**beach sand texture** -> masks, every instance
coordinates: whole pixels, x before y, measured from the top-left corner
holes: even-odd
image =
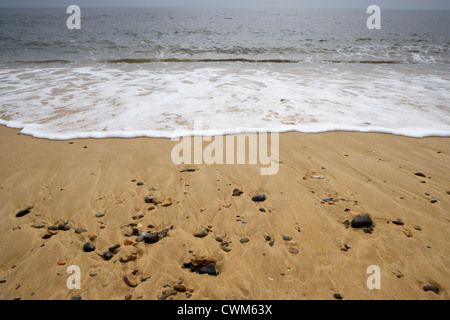
[[[55,141],[34,138],[2,126],[0,130],[0,282],[0,299],[70,299],[76,296],[85,299],[237,299],[335,299],[337,293],[344,299],[450,299],[450,261],[450,138],[431,137],[419,139],[377,133],[333,132],[316,134],[280,133],[280,161],[278,174],[268,176],[260,175],[260,165],[215,164],[175,165],[171,160],[171,151],[177,142],[158,138],[108,139],[87,139]],[[182,267],[187,263],[202,259],[214,262],[217,275],[201,274]],[[380,289],[369,290],[367,267],[377,265],[380,271]],[[71,275],[67,270],[72,264],[80,267],[80,289],[68,289],[67,281]],[[361,214],[371,215],[373,228],[353,228],[348,223]],[[157,243],[137,242],[137,234],[144,232],[163,232]],[[101,256],[117,243],[120,247],[108,261]],[[84,252],[83,246],[88,241],[96,247],[93,252]],[[266,194],[266,201],[251,201],[254,194]],[[66,224],[70,229],[49,231],[48,227]],[[18,211],[33,206],[28,214],[16,218]],[[200,227],[208,233],[201,238],[193,235]],[[425,285],[439,289],[438,293],[423,290]],[[147,203],[144,198],[152,195],[155,203]],[[124,275],[136,283],[126,284]],[[243,192],[239,195],[232,195],[235,188]],[[84,228],[86,232],[76,233],[76,228]],[[324,179],[312,179],[316,175],[322,175]]]

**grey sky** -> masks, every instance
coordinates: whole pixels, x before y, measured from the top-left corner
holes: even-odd
[[[450,10],[450,0],[0,0],[0,7],[66,7],[73,4],[81,7],[105,7],[120,6],[124,7],[137,6],[190,6],[205,7],[209,6],[230,7],[289,7],[312,8],[366,8],[370,5],[374,4],[380,6],[381,9],[441,9]]]

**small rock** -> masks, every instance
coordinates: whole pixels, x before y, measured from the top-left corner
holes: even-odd
[[[221,242],[224,240],[219,236],[218,235],[215,239],[216,241]]]
[[[257,194],[252,197],[252,201],[261,202],[266,200],[266,196],[263,194]]]
[[[420,172],[418,172],[414,174],[417,176],[424,177],[426,177],[426,175]]]
[[[154,233],[149,233],[144,236],[144,239],[145,243],[156,243],[159,239],[159,234],[156,232],[152,232]]]
[[[92,243],[88,242],[84,244],[83,249],[86,252],[90,252],[95,250],[95,246]]]
[[[131,300],[132,296],[131,294],[127,294],[124,299],[127,300]]]
[[[128,239],[127,238],[124,242],[125,247],[126,246],[134,244],[132,243],[134,242]]]
[[[136,182],[137,186],[141,186],[145,184],[142,182],[137,182],[137,184]]]
[[[131,273],[129,273],[124,275],[123,279],[126,284],[131,287],[136,287],[138,285],[138,281],[137,277],[133,274]]]
[[[42,223],[35,223],[31,226],[34,228],[43,228],[45,225]]]
[[[117,253],[117,249],[120,248],[120,244],[115,244],[117,245],[114,245],[110,247],[109,248],[108,250],[113,253]]]
[[[106,214],[102,212],[98,212],[94,215],[98,218],[102,217]]]
[[[430,202],[433,203],[437,203],[439,201],[435,200],[431,200]]]
[[[85,232],[87,232],[87,230],[83,228],[80,227],[75,229],[75,233],[79,234]]]
[[[203,237],[207,235],[209,233],[203,228],[199,228],[194,232],[194,236],[197,237]]]
[[[146,203],[152,203],[154,201],[154,197],[150,196],[146,196],[148,197],[144,197],[146,198],[144,199]]]
[[[56,263],[59,265],[65,265],[66,263],[66,261],[65,260],[61,260]]]
[[[259,208],[259,211],[261,212],[265,212],[267,211],[263,208]]]
[[[109,251],[106,251],[102,256],[104,260],[109,261],[113,256],[113,252]]]
[[[310,178],[315,179],[324,179],[324,176],[322,175],[313,175],[315,176],[310,176]]]
[[[373,225],[372,219],[371,219],[369,215],[365,214],[366,215],[361,215],[357,217],[356,217],[352,220],[351,225],[353,228],[370,227]]]
[[[123,255],[120,259],[119,258],[120,262],[126,263],[124,262],[132,261],[137,259],[137,253],[131,253],[131,254],[124,256]]]
[[[240,239],[240,243],[246,243],[250,241],[249,238],[245,237]]]
[[[232,196],[239,196],[244,192],[236,188],[233,190]]]
[[[199,272],[199,274],[204,274],[206,273],[210,275],[216,275],[217,273],[215,266],[215,264],[211,263],[208,264],[202,267],[198,270]]]
[[[21,210],[18,212],[17,212],[15,216],[18,217],[22,217],[26,215],[31,212],[32,207],[28,207],[28,208]]]
[[[291,241],[292,238],[291,237],[287,235],[284,235],[282,236],[283,240],[287,241]]]
[[[392,221],[393,224],[398,225],[404,225],[404,222],[403,221],[395,220],[397,221]]]
[[[70,226],[67,224],[59,224],[58,227],[59,231],[60,230],[66,231],[70,229]]]
[[[187,288],[183,285],[176,285],[174,286],[174,290],[176,290],[178,292],[186,292],[187,290]]]
[[[335,292],[334,297],[335,299],[342,300],[343,299],[341,295],[342,294],[336,293]]]
[[[193,169],[185,169],[183,170],[179,171],[181,172],[194,172],[197,170]]]
[[[437,294],[439,294],[439,288],[435,287],[436,286],[427,285],[423,287],[423,290],[426,291],[431,291]]]
[[[43,235],[42,239],[48,239],[54,235],[53,233],[47,233]]]

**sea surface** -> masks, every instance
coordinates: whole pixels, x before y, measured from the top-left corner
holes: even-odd
[[[205,135],[266,131],[295,131],[312,133],[338,130],[389,133],[414,137],[435,136],[450,136],[450,11],[381,10],[381,29],[368,30],[366,8],[348,10],[318,9],[126,8],[81,8],[81,29],[68,30],[66,8],[16,9],[0,8],[0,124],[21,129],[23,133],[42,138],[55,139],[122,137],[171,137],[193,134],[194,124],[200,125]]]

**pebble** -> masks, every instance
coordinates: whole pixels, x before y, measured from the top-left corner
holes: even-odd
[[[90,252],[95,250],[95,246],[92,243],[88,242],[84,244],[83,249],[86,252]]]
[[[154,201],[154,197],[150,196],[146,196],[148,197],[144,197],[146,198],[144,199],[146,203],[152,203]]]
[[[438,200],[432,200],[429,202],[434,203],[438,202],[436,201]]]
[[[31,212],[31,208],[25,208],[27,209],[20,210],[20,211],[16,213],[16,217],[22,217],[26,215]]]
[[[58,227],[59,231],[60,230],[66,231],[70,229],[70,226],[67,224],[59,224]]]
[[[282,236],[283,240],[287,241],[291,241],[292,238],[291,237],[287,235],[284,235]]]
[[[209,233],[203,228],[199,228],[194,232],[194,236],[197,237],[203,237],[207,235]]]
[[[75,233],[79,234],[85,232],[87,232],[87,230],[83,228],[80,227],[75,229]]]
[[[174,290],[176,290],[178,292],[186,292],[187,290],[187,288],[183,285],[176,285],[174,286]]]
[[[315,176],[310,176],[310,178],[315,179],[324,179],[324,176],[322,175],[313,175]]]
[[[336,293],[335,292],[334,297],[335,299],[342,300],[343,299],[341,295],[342,294]]]
[[[240,243],[246,243],[250,241],[249,238],[245,237],[240,239]]]
[[[104,216],[106,214],[102,212],[98,212],[94,215],[99,218]]]
[[[259,208],[259,211],[261,212],[265,212],[267,211],[263,208]]]
[[[61,260],[56,263],[59,265],[65,265],[66,263],[66,261],[65,260]]]
[[[151,233],[146,234],[144,237],[143,236],[145,243],[156,243],[159,239],[159,234],[155,232]]]
[[[113,252],[109,251],[106,251],[102,256],[104,260],[109,261],[113,256]]]
[[[43,228],[45,225],[42,223],[35,223],[31,226],[34,228]]]
[[[404,222],[403,221],[395,220],[397,221],[392,221],[393,224],[398,225],[404,225]]]
[[[131,300],[132,296],[131,294],[127,294],[125,297],[125,300]]]
[[[244,192],[236,188],[233,190],[233,194],[231,195],[235,196],[239,196]]]
[[[266,196],[263,194],[257,194],[252,197],[252,201],[256,201],[259,202],[264,201],[266,200]]]
[[[438,288],[434,286],[427,285],[423,287],[423,290],[426,291],[432,291],[437,294],[439,294],[439,290]]]
[[[126,284],[131,287],[136,287],[138,285],[138,281],[137,277],[133,274],[131,273],[129,273],[124,275],[123,279]]]
[[[199,269],[199,274],[206,274],[204,273],[211,275],[216,275],[217,273],[215,266],[215,264],[211,263],[208,264],[204,266]]]
[[[426,175],[420,172],[414,174],[417,176],[424,177],[426,177]]]
[[[356,217],[352,220],[351,225],[353,228],[370,227],[373,225],[372,218],[371,220],[370,216],[365,214],[366,215],[361,215],[357,217]]]

